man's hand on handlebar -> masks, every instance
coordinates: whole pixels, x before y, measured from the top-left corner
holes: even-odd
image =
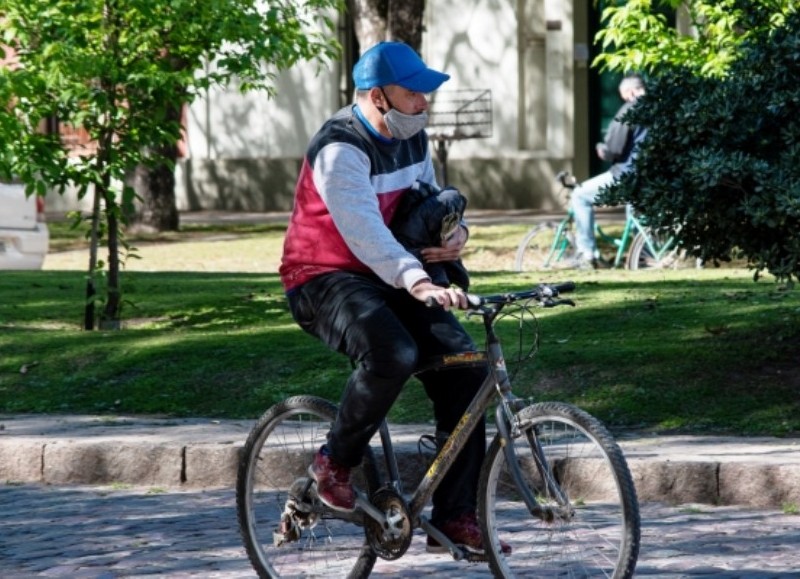
[[[434,302],[446,310],[453,308],[466,309],[468,305],[466,294],[458,287],[443,288],[428,281],[421,281],[414,285],[410,291],[411,295],[416,299],[424,303],[429,304]]]

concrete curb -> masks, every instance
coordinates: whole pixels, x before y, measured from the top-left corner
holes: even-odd
[[[57,485],[80,484],[119,484],[164,487],[208,488],[231,487],[235,484],[238,457],[254,421],[128,417],[23,415],[19,416],[0,416],[0,481]],[[618,440],[628,460],[641,500],[674,503],[697,503],[772,508],[800,505],[800,439],[633,435],[627,434]],[[391,428],[401,470],[410,479],[420,476],[423,467],[416,453],[418,436],[433,429],[429,426],[405,425]]]

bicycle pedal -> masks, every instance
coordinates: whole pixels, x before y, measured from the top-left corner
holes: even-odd
[[[426,551],[433,554],[448,554],[456,561],[479,562],[484,562],[488,559],[484,555],[472,552],[454,545],[451,549],[443,545],[439,545],[435,547],[428,545]]]
[[[484,563],[488,561],[487,555],[483,554],[478,554],[468,553],[461,559],[471,563]]]
[[[461,545],[456,545],[451,543],[451,546],[446,546],[441,544],[435,545],[428,544],[425,550],[429,553],[440,554],[450,554],[455,561],[480,562],[485,562],[488,560],[485,552],[479,552],[471,550]]]

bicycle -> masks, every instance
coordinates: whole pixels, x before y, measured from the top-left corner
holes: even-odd
[[[611,267],[618,268],[624,263],[626,269],[635,270],[652,268],[663,269],[679,269],[693,266],[692,261],[686,258],[686,252],[678,245],[675,235],[665,235],[652,230],[627,206],[625,221],[621,235],[617,237],[606,233],[599,224],[595,224],[595,236],[598,241],[616,248],[613,258],[607,261]],[[524,236],[516,249],[514,268],[518,272],[557,268],[559,264],[575,256],[574,212],[570,206],[565,217],[556,223],[549,221],[534,225]],[[576,182],[572,176],[562,172],[556,176],[565,190],[571,190],[576,186]]]
[[[575,303],[558,296],[575,288],[572,282],[558,285],[540,285],[531,290],[491,295],[469,295],[468,316],[480,316],[486,336],[486,349],[437,358],[418,370],[443,369],[461,365],[487,364],[490,373],[455,429],[440,446],[414,491],[405,494],[387,421],[379,428],[382,462],[371,446],[365,453],[362,464],[351,472],[357,496],[357,509],[352,514],[333,510],[320,503],[307,470],[337,413],[334,403],[314,396],[293,396],[273,406],[258,419],[245,442],[237,475],[236,498],[239,528],[250,562],[260,577],[319,576],[342,577],[368,577],[378,557],[389,560],[400,558],[410,546],[414,530],[420,528],[447,548],[455,559],[487,560],[493,574],[499,577],[568,575],[625,578],[632,577],[640,545],[640,519],[636,490],[623,453],[601,422],[576,406],[560,402],[532,402],[514,395],[495,322],[509,316],[520,321],[519,331],[532,326],[521,323],[535,308]],[[466,440],[493,403],[497,433],[489,445],[480,475],[478,513],[486,554],[477,558],[461,550],[429,522],[423,511]],[[501,551],[501,539],[513,546],[510,556]]]

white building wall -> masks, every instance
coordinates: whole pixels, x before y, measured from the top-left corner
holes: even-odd
[[[558,209],[564,201],[557,194],[553,177],[559,170],[571,168],[574,154],[574,0],[479,0],[467,3],[456,0],[428,0],[426,7],[426,30],[423,54],[431,66],[442,68],[453,77],[443,88],[491,88],[493,103],[493,125],[491,138],[451,142],[448,154],[448,180],[469,194],[471,207]]]
[[[277,75],[275,82],[276,93],[271,98],[264,90],[242,94],[236,86],[211,88],[206,95],[196,100],[190,107],[187,122],[189,156],[196,159],[247,158],[259,157],[292,158],[302,156],[310,138],[336,107],[338,86],[338,63],[325,68],[305,63]]]
[[[427,6],[424,56],[432,67],[441,67],[453,77],[442,89],[491,89],[493,101],[493,133],[491,138],[463,141],[452,147],[451,159],[518,154],[527,151],[533,157],[563,158],[572,156],[573,90],[573,3],[569,0],[483,0],[467,3],[450,0],[431,0]]]
[[[584,0],[428,0],[425,13],[426,29],[421,52],[429,66],[451,74],[443,89],[492,89],[492,130],[490,138],[455,141],[448,148],[448,180],[470,195],[471,207],[556,209],[564,202],[556,196],[553,177],[559,170],[572,167],[574,152],[574,7],[579,3],[585,11]],[[179,209],[284,210],[291,208],[294,181],[309,139],[338,106],[342,63],[333,63],[327,69],[306,62],[276,76],[276,95],[270,98],[265,92],[240,93],[237,87],[214,88],[191,104],[187,117],[188,159],[177,168],[177,195]]]
[[[546,149],[554,158],[571,158],[574,154],[573,135],[574,115],[573,96],[574,58],[573,5],[572,1],[556,0],[544,0],[545,13],[546,93],[541,96],[545,100],[547,115]]]
[[[456,0],[428,0],[426,7],[426,33],[424,37],[423,57],[431,67],[438,68],[451,75],[451,79],[441,87],[447,90],[470,89],[490,89],[492,93],[492,137],[485,139],[468,139],[452,144],[450,151],[450,159],[465,158],[475,156],[485,157],[512,152],[517,149],[517,76],[518,58],[516,46],[517,28],[514,0],[480,0],[472,2],[460,2]]]

